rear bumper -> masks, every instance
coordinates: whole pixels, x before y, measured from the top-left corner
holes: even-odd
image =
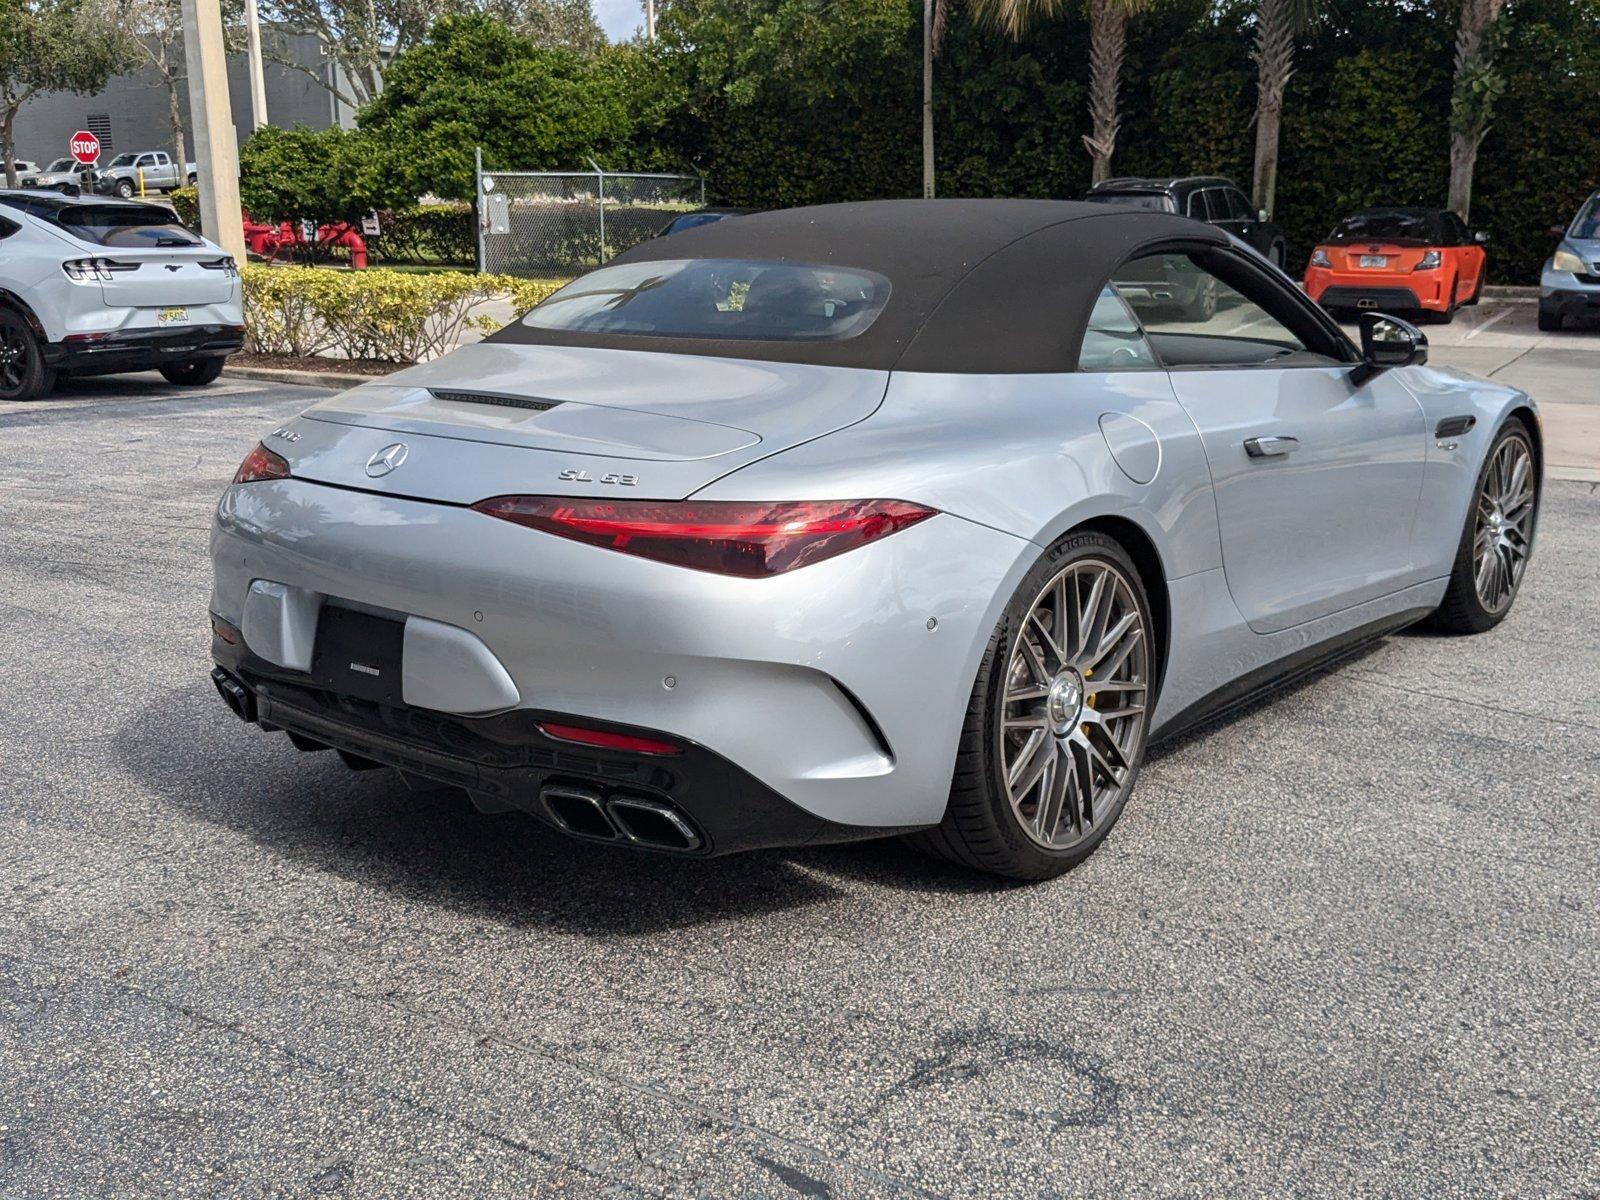
[[[235,714],[270,731],[284,731],[301,751],[336,750],[353,766],[379,765],[397,770],[415,787],[418,780],[463,789],[483,811],[521,810],[572,836],[644,849],[706,857],[756,849],[856,840],[903,829],[876,830],[827,822],[791,804],[744,771],[704,747],[683,741],[679,756],[649,756],[575,746],[546,736],[539,723],[574,720],[571,714],[515,709],[492,717],[462,718],[404,705],[384,705],[320,690],[308,676],[286,671],[213,636],[214,683]],[[629,817],[639,811],[671,814],[664,825]]]
[[[242,630],[242,644],[281,670],[272,677],[243,660],[240,678],[257,690],[308,676],[319,626],[329,606],[364,610],[407,623],[400,701],[451,728],[483,732],[542,713],[661,735],[700,748],[804,814],[863,836],[938,823],[948,797],[958,737],[980,659],[1003,601],[1038,550],[1027,541],[945,514],[848,553],[768,580],[731,578],[652,562],[528,530],[465,508],[291,480],[231,487],[223,494],[212,538],[213,614]],[[685,792],[673,792],[723,850],[729,839]],[[352,745],[352,752],[394,765],[397,750]]]
[[[198,325],[169,330],[143,330],[113,331],[101,335],[78,337],[45,345],[43,354],[47,365],[74,375],[90,375],[151,369],[166,363],[228,355],[239,350],[243,343],[243,327],[230,325]]]
[[[1444,308],[1443,301],[1432,297],[1423,298],[1411,287],[1376,283],[1332,283],[1324,281],[1319,287],[1308,280],[1306,292],[1310,298],[1327,308],[1416,310],[1426,308]]]

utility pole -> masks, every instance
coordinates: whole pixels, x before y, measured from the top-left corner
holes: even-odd
[[[656,37],[656,21],[655,0],[645,0],[646,38],[650,41],[654,41]]]
[[[199,203],[203,233],[242,264],[246,260],[238,186],[238,159],[231,112],[219,0],[182,0],[184,39],[191,113],[197,157]]]
[[[260,27],[257,0],[245,0],[244,9],[247,37],[247,46],[252,118],[252,130],[257,130],[268,124]]]

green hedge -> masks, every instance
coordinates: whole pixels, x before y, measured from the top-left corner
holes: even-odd
[[[249,265],[242,268],[246,332],[250,348],[256,352],[304,357],[334,354],[340,357],[413,363],[451,350],[464,328],[496,329],[500,323],[479,310],[491,301],[508,296],[514,316],[520,316],[557,288],[559,283],[455,272],[416,274],[374,269],[357,272],[290,266]]]
[[[414,205],[380,213],[380,236],[367,241],[374,261],[429,265],[468,265],[477,263],[477,228],[471,204],[451,202],[442,204]]]
[[[681,0],[665,10],[660,56],[684,99],[661,130],[682,160],[699,162],[716,202],[766,206],[920,194],[920,0],[834,0],[822,10],[804,0]],[[1301,42],[1286,105],[1276,217],[1290,234],[1292,271],[1341,216],[1358,206],[1380,203],[1444,204],[1454,9],[1399,0],[1341,0]],[[1490,232],[1490,282],[1532,283],[1553,243],[1547,227],[1566,221],[1599,181],[1600,0],[1511,0],[1498,65],[1508,84],[1480,153],[1471,223]],[[936,142],[939,194],[1077,197],[1090,183],[1085,134],[1088,31],[1077,5],[1016,44],[973,27],[962,5],[952,5],[948,36],[936,69]],[[1256,70],[1251,60],[1252,4],[1245,0],[1170,0],[1130,22],[1117,173],[1222,173],[1250,185]]]

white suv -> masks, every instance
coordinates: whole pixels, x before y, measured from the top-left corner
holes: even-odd
[[[0,190],[0,401],[33,399],[50,391],[59,372],[73,376],[157,369],[173,384],[204,385],[218,378],[227,355],[239,349],[243,339],[241,287],[236,263],[217,246],[180,226],[171,212],[160,206],[42,192]]]

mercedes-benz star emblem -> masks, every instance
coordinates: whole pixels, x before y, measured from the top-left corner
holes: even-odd
[[[398,442],[389,445],[374,453],[366,463],[365,470],[369,477],[377,478],[385,476],[397,468],[405,461],[408,451],[407,444]]]

